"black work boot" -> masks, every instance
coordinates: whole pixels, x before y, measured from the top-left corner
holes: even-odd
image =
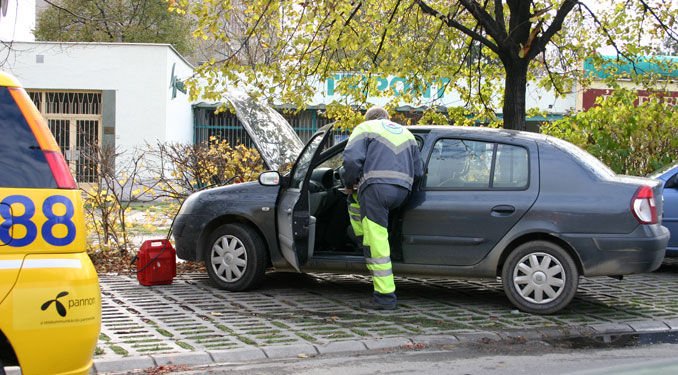
[[[372,310],[395,310],[397,309],[397,305],[395,303],[391,304],[382,304],[377,302],[372,299],[369,299],[364,301],[360,301],[359,306],[362,308]]]

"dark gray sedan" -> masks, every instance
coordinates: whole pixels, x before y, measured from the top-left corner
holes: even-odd
[[[410,128],[420,143],[426,174],[417,184],[408,202],[392,216],[389,227],[394,275],[418,275],[465,278],[501,278],[508,299],[521,310],[532,313],[551,314],[568,305],[576,293],[580,276],[615,276],[653,271],[661,264],[669,237],[667,229],[661,225],[661,185],[657,180],[617,175],[591,155],[562,140],[538,134],[494,129],[445,126],[416,126]],[[195,193],[185,201],[173,227],[178,256],[187,260],[204,260],[211,280],[220,288],[237,291],[253,288],[263,279],[266,269],[308,272],[367,273],[362,252],[352,240],[343,186],[338,176],[346,137],[327,126],[318,131],[303,148],[288,174],[264,172],[258,181],[216,188]],[[240,119],[254,140],[271,169],[276,169],[299,143],[290,131],[272,131],[270,126],[283,127],[275,114],[253,120],[251,104],[232,98]]]

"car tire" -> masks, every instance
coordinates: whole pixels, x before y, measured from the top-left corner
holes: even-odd
[[[570,303],[577,291],[579,280],[579,274],[573,259],[562,247],[547,241],[532,241],[519,246],[511,252],[504,263],[502,270],[502,281],[505,293],[512,304],[522,311],[537,314],[552,314],[562,309]]]
[[[203,252],[203,257],[208,274],[212,282],[219,288],[230,291],[243,291],[254,288],[262,282],[264,277],[267,263],[267,255],[264,243],[260,236],[251,227],[241,224],[225,224],[215,229],[209,236],[208,241]]]

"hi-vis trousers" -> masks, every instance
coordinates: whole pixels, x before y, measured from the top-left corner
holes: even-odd
[[[389,211],[402,205],[409,193],[408,189],[400,186],[388,184],[371,184],[361,189],[359,194],[354,192],[348,199],[348,208],[351,225],[358,241],[362,241],[362,245],[367,267],[371,272],[373,281],[375,302],[383,304],[396,304],[395,286],[390,255],[390,249],[388,237],[388,221]]]

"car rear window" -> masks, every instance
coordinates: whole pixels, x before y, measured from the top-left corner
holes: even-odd
[[[568,154],[578,163],[583,167],[594,175],[602,179],[610,179],[616,176],[615,172],[602,162],[584,150],[573,144],[552,136],[547,136],[547,141]]]
[[[50,167],[29,126],[7,87],[0,87],[0,187],[51,188],[57,188]]]

